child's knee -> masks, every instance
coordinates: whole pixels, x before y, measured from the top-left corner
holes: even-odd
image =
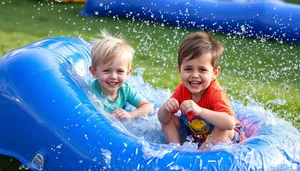
[[[177,116],[172,116],[169,120],[165,122],[161,122],[162,127],[163,126],[167,126],[170,125],[178,127],[179,125],[179,120]]]
[[[228,142],[232,140],[234,137],[234,130],[226,130],[220,129],[215,127],[211,134],[208,136],[217,142],[223,142],[228,141]]]

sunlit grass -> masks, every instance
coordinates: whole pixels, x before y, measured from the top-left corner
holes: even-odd
[[[123,33],[136,50],[136,55],[133,64],[133,68],[144,68],[144,80],[149,83],[154,87],[173,90],[180,81],[176,70],[177,60],[177,49],[179,44],[183,37],[194,30],[187,30],[159,24],[147,21],[135,21],[124,19],[100,17],[83,17],[79,15],[79,11],[83,9],[83,4],[59,4],[52,1],[47,2],[34,0],[4,0],[0,5],[0,56],[1,56],[14,49],[21,47],[38,40],[56,36],[62,36],[81,37],[88,41],[92,38],[95,38],[100,29],[105,29],[113,33]],[[300,130],[300,120],[299,116],[300,112],[299,92],[300,86],[299,74],[300,60],[300,46],[278,43],[271,41],[248,39],[242,39],[237,36],[216,34],[214,38],[220,41],[225,45],[225,52],[221,64],[222,70],[218,79],[229,94],[233,100],[242,100],[245,105],[249,102],[261,103],[265,108],[293,123]],[[10,169],[6,169],[10,163],[0,159],[0,169],[10,170],[16,169],[14,165]]]

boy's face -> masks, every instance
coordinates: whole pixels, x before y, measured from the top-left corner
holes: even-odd
[[[217,76],[220,70],[220,66],[215,71],[211,63],[212,59],[212,55],[209,53],[207,53],[203,55],[197,58],[190,60],[184,59],[182,62],[181,66],[178,66],[179,75],[183,84],[191,93],[191,95],[198,96],[202,96],[203,95],[210,84],[212,80],[216,79]]]
[[[124,83],[128,77],[128,76],[132,70],[131,68],[128,68],[128,64],[129,60],[127,58],[119,57],[112,62],[113,63],[101,64],[97,65],[95,69],[91,66],[89,67],[91,74],[92,72],[93,77],[98,79],[100,89],[106,96],[110,96],[115,94],[118,90]]]

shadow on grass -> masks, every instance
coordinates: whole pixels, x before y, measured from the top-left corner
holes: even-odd
[[[25,169],[20,169],[20,168],[22,165],[22,163],[18,160],[9,156],[1,155],[0,156],[0,171],[25,171]]]

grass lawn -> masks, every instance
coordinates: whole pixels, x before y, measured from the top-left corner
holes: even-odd
[[[144,78],[145,81],[158,88],[169,89],[173,91],[175,87],[180,81],[176,71],[177,51],[178,46],[183,37],[194,30],[189,30],[176,28],[146,21],[126,20],[126,19],[99,17],[83,17],[78,15],[79,11],[83,8],[83,4],[60,4],[52,1],[24,0],[5,0],[0,3],[0,35],[1,39],[0,46],[0,56],[1,56],[12,50],[23,46],[38,40],[56,36],[62,36],[81,37],[87,40],[97,37],[100,29],[106,29],[113,33],[123,33],[136,50],[136,55],[132,68],[145,67]],[[220,41],[225,45],[225,52],[221,63],[222,71],[218,78],[221,83],[232,99],[244,101],[245,105],[249,102],[255,102],[259,103],[279,116],[284,118],[300,129],[300,95],[299,91],[300,87],[299,71],[300,67],[300,46],[261,40],[250,39],[243,39],[233,35],[226,35],[216,34],[214,38]],[[0,171],[18,170],[17,161],[8,157],[1,156],[0,159]]]

